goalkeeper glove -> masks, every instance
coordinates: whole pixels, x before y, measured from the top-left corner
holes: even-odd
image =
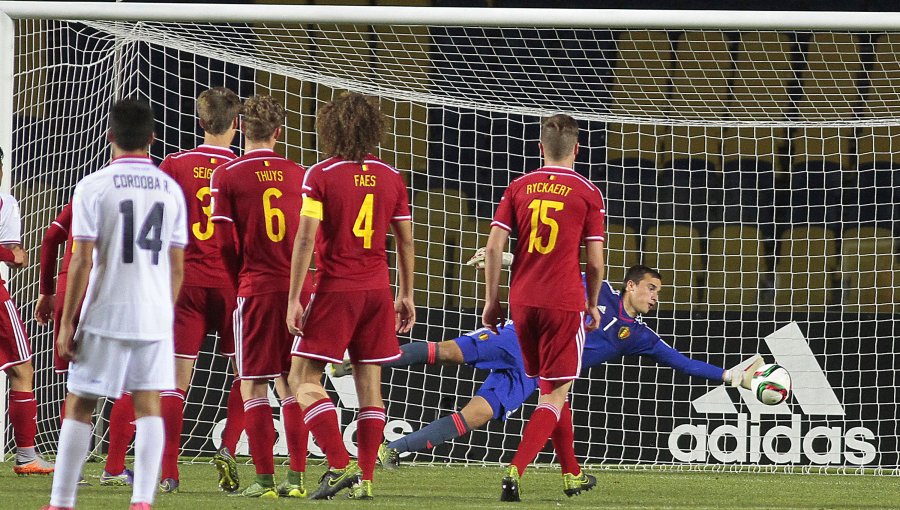
[[[731,387],[741,387],[750,390],[753,377],[758,368],[765,363],[762,357],[758,353],[753,359],[752,363],[746,367],[743,371],[740,371],[736,368],[731,369]]]
[[[483,269],[485,266],[484,261],[485,259],[486,249],[483,247],[476,250],[475,254],[466,262],[466,265],[473,266],[477,269]],[[514,257],[512,253],[503,251],[501,261],[501,267],[509,267],[513,262]]]

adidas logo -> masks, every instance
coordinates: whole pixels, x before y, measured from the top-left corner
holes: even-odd
[[[791,399],[795,404],[793,408],[786,402],[773,406],[768,406],[758,401],[751,391],[741,388],[737,389],[747,412],[739,412],[725,386],[718,387],[691,402],[694,412],[703,414],[736,415],[737,424],[724,424],[709,431],[706,424],[681,424],[670,433],[668,440],[669,451],[676,460],[683,462],[708,462],[710,456],[717,461],[725,463],[759,463],[764,456],[774,464],[800,464],[804,457],[812,464],[841,464],[864,465],[872,463],[878,455],[874,444],[875,434],[867,427],[853,427],[845,431],[839,426],[814,425],[817,420],[808,417],[829,417],[829,425],[845,416],[845,410],[823,372],[796,322],[791,322],[768,336],[764,339],[775,361],[790,372],[793,386]],[[763,431],[762,415],[778,415],[779,422],[789,418],[791,425],[774,425]],[[749,357],[733,369],[742,370],[752,363]],[[793,413],[798,405],[802,415]]]

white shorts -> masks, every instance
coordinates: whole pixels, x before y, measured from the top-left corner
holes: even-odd
[[[140,391],[171,390],[175,389],[174,359],[174,346],[172,340],[149,341],[143,340],[125,340],[78,332],[76,344],[76,359],[71,362],[68,374],[68,390],[78,396],[118,398],[125,391]]]

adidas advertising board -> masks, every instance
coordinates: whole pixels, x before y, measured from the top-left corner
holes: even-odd
[[[817,361],[797,323],[793,322],[765,337],[765,342],[775,362],[789,371],[793,381],[793,391],[789,401],[773,406],[768,406],[758,401],[750,390],[737,389],[742,409],[735,405],[731,389],[721,386],[692,401],[693,411],[698,414],[734,416],[731,422],[711,428],[706,424],[684,423],[675,427],[668,437],[668,448],[674,459],[683,462],[759,463],[764,458],[775,464],[845,464],[862,466],[876,462],[875,432],[864,426],[843,427],[830,424],[829,418],[837,417],[839,422],[845,415],[844,407]],[[775,416],[779,423],[789,420],[789,424],[768,425],[775,420],[763,420]],[[742,371],[752,361],[748,359],[734,368]]]

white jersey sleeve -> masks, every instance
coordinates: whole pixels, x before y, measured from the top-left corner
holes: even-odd
[[[184,248],[188,243],[188,223],[186,202],[183,195],[176,196],[176,210],[174,216],[174,223],[170,245],[179,248]]]
[[[21,244],[21,225],[19,205],[13,195],[3,194],[0,197],[0,245],[15,244]]]
[[[71,235],[74,240],[89,241],[95,241],[98,236],[99,222],[98,207],[100,195],[96,193],[86,192],[86,187],[84,183],[80,183],[75,189],[72,200],[72,216]]]

